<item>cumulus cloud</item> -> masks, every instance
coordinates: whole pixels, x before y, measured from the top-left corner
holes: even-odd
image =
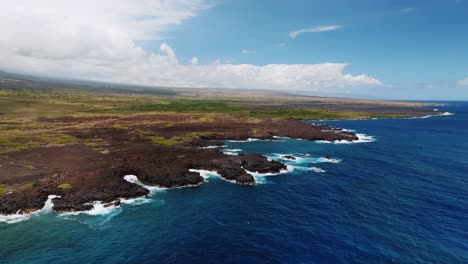
[[[348,63],[296,64],[272,64],[259,66],[250,64],[235,64],[219,61],[204,65],[198,64],[198,57],[192,57],[187,65],[178,60],[176,52],[166,43],[161,44],[158,50],[146,50],[137,44],[143,40],[163,40],[172,28],[197,15],[208,6],[201,0],[139,0],[87,0],[75,1],[45,0],[41,1],[29,0],[3,1],[0,11],[0,27],[3,31],[0,35],[0,68],[37,74],[90,79],[95,80],[160,86],[277,89],[320,91],[336,91],[343,87],[364,86],[379,86],[383,84],[378,80],[364,75],[354,75],[343,73]],[[324,26],[317,31],[334,30]]]
[[[466,78],[465,78],[461,80],[457,81],[457,85],[463,87],[468,87],[468,77]]]
[[[304,33],[313,33],[329,31],[333,31],[343,27],[344,26],[336,25],[324,25],[322,26],[313,27],[309,28],[306,28],[290,32],[289,35],[291,38],[295,38]]]

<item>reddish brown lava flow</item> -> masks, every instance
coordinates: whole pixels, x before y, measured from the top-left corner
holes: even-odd
[[[144,184],[169,188],[200,185],[204,180],[199,173],[190,171],[190,169],[200,169],[216,171],[225,179],[245,185],[255,185],[255,179],[245,170],[264,173],[277,173],[286,168],[284,164],[274,161],[257,154],[242,154],[238,156],[227,155],[215,149],[201,148],[210,145],[221,145],[223,140],[244,140],[249,138],[274,139],[279,136],[312,140],[357,140],[355,134],[320,125],[308,124],[293,120],[259,119],[253,121],[248,118],[218,116],[199,123],[196,118],[203,117],[191,115],[150,114],[125,117],[106,116],[89,118],[63,117],[55,119],[42,118],[41,122],[58,125],[60,132],[77,138],[79,143],[69,145],[34,148],[0,155],[0,183],[10,187],[28,184],[28,188],[16,188],[0,197],[0,214],[26,213],[41,209],[50,194],[62,196],[53,200],[55,211],[64,212],[79,211],[92,209],[92,201],[101,201],[108,205],[119,205],[119,199],[140,197],[148,194],[148,190],[139,185],[125,181],[123,177],[129,174],[137,175],[139,180]],[[183,139],[168,147],[151,141],[152,136]],[[64,182],[72,188],[59,188]]]

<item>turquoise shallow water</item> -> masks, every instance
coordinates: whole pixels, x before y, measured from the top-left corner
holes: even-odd
[[[288,139],[280,141],[227,142],[227,149],[240,149],[245,152],[263,153],[277,159],[282,154],[291,154],[302,159],[289,163],[292,172],[275,176],[259,177],[260,184],[253,187],[239,186],[212,176],[200,187],[155,192],[151,198],[137,201],[99,215],[58,216],[52,213],[43,214],[15,224],[0,223],[0,263],[275,263],[468,263],[468,104],[455,102],[444,109],[456,115],[419,119],[349,121],[330,121],[326,123],[354,130],[375,137],[373,142],[349,144],[327,144]],[[339,163],[327,162],[320,158],[327,156],[337,159]]]

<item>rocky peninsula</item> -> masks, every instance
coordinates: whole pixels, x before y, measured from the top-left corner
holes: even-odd
[[[53,126],[60,135],[69,137],[74,140],[68,143],[36,147],[0,154],[1,182],[5,190],[0,197],[0,214],[20,214],[33,212],[42,208],[50,195],[59,196],[53,199],[53,209],[58,212],[73,212],[93,209],[93,202],[100,201],[107,205],[118,205],[120,199],[125,199],[146,196],[149,191],[140,185],[123,180],[125,175],[137,175],[140,182],[146,185],[167,188],[190,187],[202,184],[204,180],[196,170],[216,171],[224,179],[243,185],[255,185],[255,178],[248,172],[269,173],[278,173],[286,168],[284,164],[270,160],[258,154],[227,155],[212,146],[222,145],[224,140],[246,140],[251,139],[276,140],[280,137],[333,141],[338,140],[354,141],[358,139],[354,133],[316,124],[308,124],[295,120],[243,117],[234,117],[223,115],[206,115],[141,114],[121,117],[111,116],[40,118],[41,124]]]

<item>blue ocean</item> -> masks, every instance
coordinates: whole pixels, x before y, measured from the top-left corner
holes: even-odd
[[[274,141],[229,142],[223,151],[232,152],[261,153],[275,159],[284,159],[284,155],[293,155],[297,160],[284,160],[289,166],[289,172],[274,176],[256,176],[259,184],[249,187],[233,184],[213,175],[200,187],[169,190],[155,190],[151,197],[127,202],[118,208],[108,209],[77,215],[60,215],[50,212],[32,216],[27,220],[12,224],[0,223],[0,262],[25,264],[34,263],[283,263],[468,263],[468,102],[451,102],[439,110],[451,112],[455,115],[416,119],[399,119],[328,121],[324,123],[352,130],[364,135],[361,143],[335,144],[289,139]]]

